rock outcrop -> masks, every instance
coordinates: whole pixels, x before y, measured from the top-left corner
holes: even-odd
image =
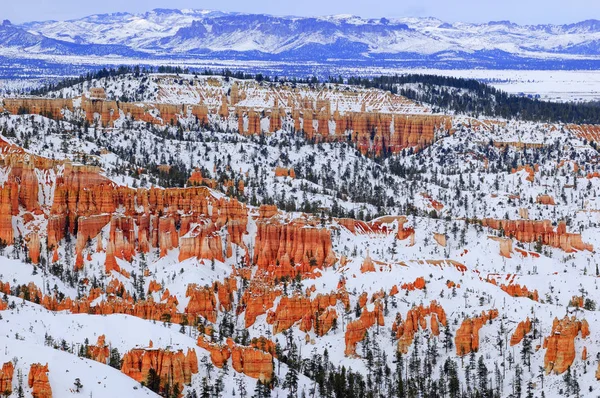
[[[271,341],[263,337],[252,340],[251,347],[240,346],[231,339],[227,339],[227,343],[224,345],[208,342],[204,336],[198,338],[197,345],[209,351],[212,363],[218,368],[222,368],[231,357],[233,367],[236,371],[268,383],[272,379],[273,373],[272,359],[275,352],[275,344]]]
[[[227,345],[231,351],[232,366],[235,371],[239,373],[243,373],[250,377],[257,379],[264,383],[268,383],[272,380],[273,374],[273,358],[271,354],[255,348],[236,345],[230,337],[227,341]]]
[[[438,233],[434,233],[434,239],[440,246],[445,247],[446,247],[447,243],[447,238],[445,234]]]
[[[526,286],[522,286],[518,284],[508,284],[506,285],[504,284],[499,287],[511,296],[514,297],[525,297],[535,301],[539,301],[539,297],[537,289],[530,292]]]
[[[414,282],[406,283],[401,284],[401,289],[410,291],[419,290],[423,290],[426,286],[426,282],[424,278],[425,277],[417,277]]]
[[[316,268],[331,266],[337,261],[332,248],[331,234],[328,229],[316,227],[300,219],[294,220],[288,223],[282,223],[272,218],[265,220],[257,220],[257,230],[254,254],[255,262],[259,268],[273,274],[277,277],[294,277],[298,273],[312,272]]]
[[[493,236],[489,236],[488,238],[495,241],[499,242],[500,246],[500,255],[503,257],[507,258],[511,258],[512,257],[513,249],[513,242],[511,238],[504,238]]]
[[[326,88],[321,94],[324,98],[314,99],[305,92],[301,95],[284,93],[278,89],[267,93],[267,106],[249,106],[243,103],[245,99],[263,91],[241,89],[236,93],[233,85],[228,94],[221,82],[214,82],[215,86],[207,90],[203,89],[196,93],[202,98],[198,104],[151,103],[147,102],[141,103],[115,101],[92,91],[103,89],[94,88],[77,100],[70,99],[22,98],[4,100],[4,109],[11,113],[27,113],[44,115],[57,120],[63,119],[66,113],[84,116],[89,123],[112,127],[118,118],[161,125],[175,125],[183,120],[195,121],[204,126],[214,122],[226,122],[237,127],[240,134],[254,135],[279,131],[286,126],[304,134],[309,140],[330,142],[351,140],[363,154],[382,155],[386,153],[398,153],[405,149],[420,150],[432,144],[438,136],[452,133],[453,117],[447,116],[407,113],[408,108],[420,108],[416,104],[400,96],[384,95],[380,92],[373,92],[363,98],[357,98],[355,93]],[[354,102],[357,106],[341,111],[338,107],[332,112],[334,97],[338,100]],[[270,102],[271,93],[277,98]],[[282,106],[286,98],[288,103]]]
[[[298,322],[300,322],[300,330],[307,332],[314,328],[316,336],[323,336],[332,328],[338,317],[337,312],[333,307],[337,304],[338,300],[344,303],[348,303],[348,297],[347,292],[343,291],[336,294],[319,295],[314,299],[304,296],[299,295],[290,297],[286,296],[282,297],[276,309],[268,313],[267,319],[267,323],[273,324],[273,334],[279,333],[288,329]]]
[[[429,306],[425,307],[420,305],[409,310],[404,321],[398,316],[391,329],[395,332],[398,342],[398,350],[405,355],[413,341],[415,333],[420,329],[427,330],[427,317],[430,317],[430,328],[431,332],[434,336],[438,336],[440,332],[440,325],[447,326],[447,320],[445,311],[436,301],[432,301]]]
[[[231,356],[231,349],[226,345],[221,345],[209,342],[204,336],[200,336],[197,341],[197,345],[202,348],[206,350],[210,353],[211,362],[218,368],[222,368]]]
[[[38,114],[57,120],[61,120],[65,110],[74,111],[73,101],[70,99],[53,99],[39,98],[35,98],[20,98],[16,99],[8,98],[3,99],[4,109],[13,114]]]
[[[555,231],[550,220],[541,221],[531,220],[511,220],[491,219],[487,218],[482,220],[482,225],[498,230],[503,230],[505,235],[514,238],[523,243],[532,243],[540,240],[543,244],[562,249],[566,252],[582,251],[584,250],[593,251],[593,246],[582,241],[581,234],[571,233],[566,233],[566,223],[560,222]]]
[[[529,165],[523,165],[525,166],[520,166],[516,169],[512,169],[512,174],[517,173],[523,170],[525,170],[528,175],[526,179],[527,181],[532,182],[535,180],[535,173],[540,170],[538,164],[533,167]]]
[[[373,311],[369,311],[367,308],[363,309],[359,318],[349,323],[346,328],[345,337],[345,356],[356,356],[356,345],[363,340],[368,329],[376,324],[384,327],[383,306],[380,301],[375,302]]]
[[[144,319],[159,321],[168,321],[179,324],[188,320],[187,314],[179,312],[177,308],[178,301],[176,297],[170,295],[166,289],[160,301],[156,301],[151,297],[146,300],[139,300],[135,302],[122,286],[116,287],[111,280],[106,290],[106,297],[98,301],[103,292],[100,288],[93,288],[88,296],[75,300],[68,297],[44,295],[36,285],[32,283],[11,288],[6,283],[6,291],[16,296],[39,304],[50,311],[68,311],[75,314],[82,313],[93,315],[126,314]],[[192,318],[188,321],[195,325],[196,319]]]
[[[109,347],[105,342],[105,335],[99,335],[96,345],[89,345],[87,351],[88,357],[96,361],[104,364],[108,364],[109,354],[110,356]]]
[[[239,307],[238,312],[245,311],[245,327],[247,328],[253,325],[257,317],[267,313],[267,311],[273,307],[275,299],[282,293],[278,290],[273,289],[271,284],[254,279],[248,288],[244,293],[242,297],[242,306]]]
[[[66,234],[76,234],[75,257],[75,269],[82,270],[87,258],[94,252],[106,251],[105,268],[107,272],[120,271],[119,260],[130,262],[137,253],[148,253],[151,248],[158,248],[164,257],[169,250],[180,247],[180,261],[192,257],[203,259],[224,261],[225,256],[231,255],[233,243],[246,250],[242,237],[246,233],[247,217],[247,208],[235,199],[215,198],[207,187],[195,187],[183,189],[135,189],[117,185],[101,175],[99,169],[91,166],[76,166],[66,162],[61,170],[55,162],[44,163],[42,157],[31,160],[40,171],[52,169],[58,175],[54,183],[53,197],[43,199],[36,193],[39,184],[27,167],[14,166],[9,170],[14,176],[0,188],[0,239],[11,243],[14,238],[12,218],[23,207],[37,214],[45,210],[48,221],[46,231],[37,231],[30,234],[25,239],[32,262],[37,263],[40,257],[42,236],[47,235],[47,250],[54,250],[59,247]],[[226,241],[217,232],[225,227],[229,237]],[[47,200],[51,203],[42,203],[38,200]],[[94,238],[98,243],[89,245]],[[26,184],[16,184],[23,179]]]
[[[367,254],[362,263],[360,268],[361,272],[361,273],[374,272],[376,271],[374,263],[370,256]]]
[[[579,321],[574,317],[566,317],[562,319],[555,318],[553,322],[552,330],[550,335],[544,339],[543,347],[547,350],[544,359],[544,367],[547,374],[551,372],[557,374],[561,374],[567,370],[573,363],[576,355],[575,350],[575,339],[580,333],[582,338],[589,337],[589,327],[586,320]]]
[[[498,310],[493,309],[486,312],[484,311],[481,316],[477,317],[464,319],[455,336],[455,340],[456,354],[459,356],[463,356],[468,354],[471,352],[477,352],[479,347],[479,330],[489,321],[495,319],[498,315]]]
[[[552,196],[548,195],[538,195],[536,201],[539,204],[546,205],[550,205],[554,206],[555,204],[554,198]]]
[[[185,355],[183,350],[174,351],[158,349],[134,349],[124,354],[121,371],[128,376],[139,382],[146,382],[151,368],[154,369],[160,379],[160,389],[162,392],[166,384],[173,386],[178,385],[182,387],[190,384],[192,375],[198,373],[198,360],[194,349],[189,349]]]
[[[510,342],[510,346],[514,346],[520,343],[523,339],[525,335],[531,332],[532,325],[529,317],[524,321],[520,321],[511,337]]]
[[[292,168],[276,167],[274,171],[276,177],[286,177],[295,178],[296,176],[294,169]]]
[[[13,224],[12,226],[13,209],[18,212],[18,203],[15,203],[15,199],[18,198],[18,189],[16,184],[12,183],[5,183],[3,187],[0,187],[0,240],[6,244],[12,244],[14,237]]]
[[[0,370],[0,395],[5,395],[9,396],[12,392],[13,388],[12,385],[14,370],[14,366],[12,362],[5,362]]]
[[[49,382],[48,375],[49,370],[47,364],[43,366],[38,363],[31,364],[31,365],[28,377],[28,384],[31,389],[33,398],[52,398],[52,390]]]
[[[195,284],[189,284],[186,291],[186,295],[189,299],[185,312],[190,315],[191,319],[195,319],[197,316],[201,316],[211,322],[216,322],[217,318],[217,302],[214,291],[211,287],[200,287]]]

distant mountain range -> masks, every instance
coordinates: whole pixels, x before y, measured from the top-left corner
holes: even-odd
[[[491,22],[482,24],[464,23],[449,23],[433,18],[366,19],[349,15],[318,17],[299,17],[233,13],[201,10],[174,10],[156,9],[143,14],[122,13],[95,15],[75,20],[31,22],[16,26],[5,20],[0,27],[0,55],[19,53],[23,57],[45,55],[78,55],[115,56],[148,59],[174,58],[181,59],[198,58],[277,61],[301,61],[334,62],[359,61],[377,65],[388,62],[404,62],[413,65],[427,66],[442,62],[453,64],[465,62],[475,66],[490,67],[501,67],[505,64],[518,64],[555,62],[570,64],[600,61],[600,21],[590,20],[568,25],[518,25],[507,21]]]

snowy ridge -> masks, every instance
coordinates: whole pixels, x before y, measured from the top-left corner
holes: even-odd
[[[317,60],[332,59],[370,59],[375,62],[406,57],[421,57],[423,61],[460,59],[483,62],[490,57],[501,59],[522,58],[541,59],[546,58],[565,59],[596,58],[599,54],[600,32],[598,21],[590,20],[568,25],[545,25],[523,26],[504,21],[481,24],[463,23],[450,24],[433,18],[367,19],[349,15],[318,17],[285,17],[257,14],[245,14],[198,10],[168,10],[158,9],[141,14],[126,13],[95,15],[75,20],[31,22],[16,26],[5,23],[0,30],[0,43],[2,47],[20,48],[30,53],[125,55],[149,58],[162,55],[177,56],[205,56],[268,60],[291,59]]]

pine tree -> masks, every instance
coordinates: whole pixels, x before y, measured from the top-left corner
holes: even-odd
[[[479,391],[482,396],[487,396],[488,386],[488,378],[487,380],[488,370],[483,360],[483,356],[480,356],[478,360],[477,369],[477,375],[479,383]]]
[[[525,335],[523,339],[523,342],[521,352],[521,357],[522,363],[527,365],[528,366],[528,370],[530,373],[531,369],[531,359],[532,347],[531,340],[530,336],[526,335]]]
[[[259,379],[258,378],[254,392],[253,398],[270,398],[271,396],[271,391],[267,383],[264,383]]]
[[[122,362],[120,354],[117,348],[112,348],[110,352],[109,362],[109,366],[110,366],[116,369],[120,370],[122,365]]]
[[[522,393],[522,370],[520,366],[516,364],[515,369],[515,373],[513,381],[513,390],[514,394],[513,395],[518,398],[520,398]]]
[[[447,323],[444,330],[444,347],[446,351],[446,353],[453,347],[452,336],[449,325],[449,323]]]
[[[297,367],[298,361],[296,350],[296,345],[292,343],[292,347],[288,357],[288,371],[285,376],[282,386],[285,390],[288,390],[288,398],[293,398],[297,396],[298,378],[298,371]]]
[[[200,398],[211,398],[212,389],[210,387],[207,381],[207,379],[208,378],[204,377],[202,383],[202,389],[201,393]]]
[[[398,350],[396,350],[396,357],[395,361],[396,367],[395,371],[396,379],[396,393],[397,397],[404,397],[405,395],[404,382],[403,378],[404,368],[403,358],[402,353]]]
[[[23,385],[23,375],[21,369],[19,369],[17,373],[18,377],[17,397],[19,398],[23,398],[25,397]]]
[[[160,377],[154,368],[150,368],[146,380],[146,387],[153,391],[157,393],[159,393],[160,385]]]

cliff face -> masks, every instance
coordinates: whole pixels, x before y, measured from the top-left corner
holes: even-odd
[[[192,375],[198,373],[198,360],[194,349],[188,349],[186,354],[181,350],[175,352],[167,350],[157,349],[134,349],[124,354],[121,371],[128,376],[139,382],[146,382],[151,368],[155,370],[160,379],[160,389],[162,392],[166,384],[173,386],[177,384],[181,387],[190,384]]]
[[[90,166],[80,166],[48,160],[19,152],[7,154],[18,149],[0,140],[3,162],[7,167],[8,180],[0,187],[0,240],[11,243],[15,237],[13,226],[13,217],[23,210],[37,215],[42,215],[48,220],[46,230],[37,230],[24,237],[33,263],[39,263],[42,237],[47,236],[47,250],[52,251],[60,246],[67,233],[76,235],[74,268],[80,270],[84,268],[87,259],[92,253],[106,251],[105,268],[107,272],[116,271],[120,273],[119,260],[131,262],[136,254],[149,252],[153,248],[158,248],[162,256],[174,248],[180,248],[180,260],[196,257],[200,259],[221,260],[232,254],[232,245],[236,244],[246,251],[243,237],[246,233],[248,215],[247,207],[234,199],[216,198],[207,187],[160,189],[137,189],[119,186],[100,174],[100,169]],[[36,171],[40,173],[52,173],[56,175],[56,180],[37,181]],[[43,184],[52,186],[53,196],[47,197],[39,194]],[[229,239],[222,239],[219,233],[225,227]],[[51,261],[59,261],[57,251]],[[94,239],[98,240],[96,245],[88,244]],[[34,217],[23,217],[26,222]]]
[[[49,370],[47,364],[43,366],[38,363],[31,364],[31,365],[28,377],[28,384],[32,391],[32,398],[52,398],[52,390],[48,378],[48,374]]]
[[[544,359],[544,367],[547,374],[551,372],[558,374],[565,372],[573,363],[576,355],[575,350],[575,339],[581,332],[581,337],[584,339],[589,336],[589,327],[586,320],[579,321],[574,317],[567,316],[559,321],[558,317],[554,319],[551,334],[544,339],[543,347],[547,350]]]
[[[555,231],[550,220],[539,221],[533,220],[502,220],[486,218],[482,220],[482,225],[498,230],[502,229],[506,236],[512,237],[521,242],[530,243],[541,240],[543,244],[562,249],[566,252],[582,251],[585,250],[593,251],[593,246],[582,241],[581,234],[571,233],[566,233],[566,223],[560,222]]]
[[[13,377],[14,371],[14,366],[12,362],[5,362],[0,370],[0,394],[9,395],[11,394],[13,389],[12,384]]]
[[[259,380],[265,383],[269,383],[273,376],[273,358],[271,354],[251,347],[247,347],[236,345],[231,338],[227,338],[227,345],[231,352],[232,365],[235,371],[246,374],[248,376]]]
[[[56,120],[63,120],[65,110],[81,115],[91,124],[97,123],[102,126],[112,127],[117,119],[124,117],[136,121],[161,125],[175,125],[179,120],[191,117],[195,118],[203,125],[208,125],[211,119],[208,115],[216,115],[220,121],[226,120],[233,124],[237,122],[239,134],[256,135],[266,132],[271,133],[281,130],[286,122],[297,131],[302,131],[308,139],[318,141],[345,141],[349,137],[363,154],[381,155],[385,153],[398,153],[405,149],[421,150],[434,142],[437,133],[448,134],[452,133],[452,118],[447,116],[411,114],[400,114],[376,111],[368,112],[363,102],[361,112],[349,111],[342,113],[337,109],[332,115],[331,109],[332,105],[329,100],[310,100],[291,101],[286,108],[280,107],[276,99],[275,106],[270,108],[241,106],[237,105],[242,98],[246,98],[247,93],[242,92],[234,95],[222,95],[221,101],[210,106],[206,103],[192,104],[143,103],[123,102],[108,100],[103,96],[82,97],[77,108],[72,99],[48,99],[42,98],[4,99],[4,108],[12,114],[27,113],[44,115]],[[268,123],[268,127],[262,124],[263,119]]]
[[[285,224],[273,219],[267,220],[257,220],[257,230],[254,255],[255,261],[259,268],[273,274],[277,277],[294,277],[298,273],[312,272],[316,268],[331,266],[335,263],[336,257],[332,248],[331,235],[329,230],[310,225],[300,219]]]
[[[13,225],[12,227],[13,207],[16,211],[19,206],[14,204],[14,199],[18,197],[18,189],[15,184],[6,183],[3,187],[0,187],[0,240],[8,244],[12,243],[14,238]]]
[[[5,110],[13,114],[26,113],[43,115],[56,120],[61,120],[63,117],[63,111],[65,110],[74,111],[73,102],[71,99],[56,99],[34,98],[21,98],[19,99],[3,99],[3,102]]]
[[[309,297],[303,296],[282,297],[276,309],[268,313],[267,319],[267,323],[273,324],[273,334],[279,333],[288,329],[297,322],[301,321],[300,326],[300,330],[307,332],[314,328],[316,336],[321,336],[325,334],[332,328],[338,317],[337,311],[333,307],[337,304],[338,299],[342,302],[348,302],[347,293],[343,291],[338,294],[319,295],[312,301]]]
[[[455,338],[456,354],[459,356],[463,356],[468,354],[471,352],[477,352],[479,347],[479,330],[489,321],[495,319],[498,315],[498,310],[490,310],[487,312],[483,312],[481,316],[473,318],[465,318],[456,333]]]
[[[189,303],[185,310],[194,320],[197,316],[201,316],[211,322],[216,322],[217,316],[217,304],[213,288],[207,287],[199,287],[195,284],[189,284],[187,288],[186,295],[189,299]]]

